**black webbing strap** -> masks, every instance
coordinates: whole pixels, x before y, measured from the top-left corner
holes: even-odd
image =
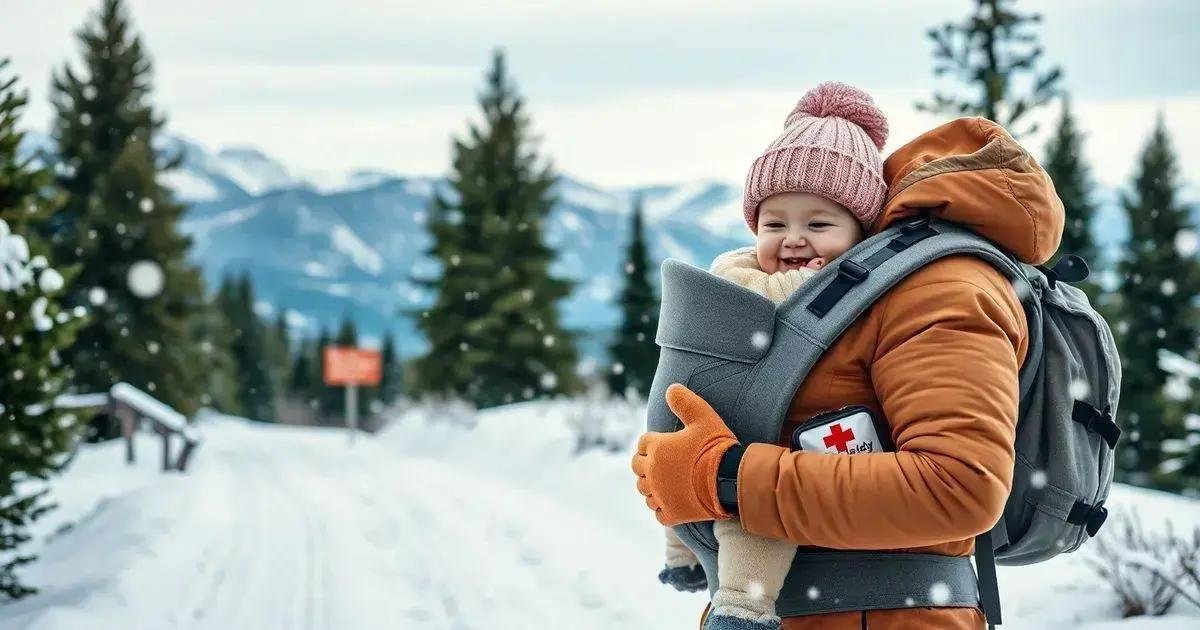
[[[1109,516],[1103,500],[1093,505],[1077,500],[1073,505],[1066,519],[1068,523],[1075,525],[1083,525],[1089,536],[1094,537]]]
[[[924,239],[939,233],[929,225],[928,220],[923,218],[902,227],[900,234],[891,240],[881,249],[859,263],[849,259],[838,262],[838,276],[820,292],[806,308],[819,317],[825,317],[849,291],[868,277],[871,271],[877,268],[892,257]]]
[[[975,554],[981,607],[988,625],[989,630],[993,630],[996,625],[1003,624],[994,551],[991,538],[991,531],[976,536],[975,542]]]
[[[1113,421],[1110,409],[1100,410],[1084,401],[1076,400],[1073,406],[1072,419],[1083,426],[1089,431],[1099,435],[1111,449],[1115,448],[1122,432],[1118,425]]]

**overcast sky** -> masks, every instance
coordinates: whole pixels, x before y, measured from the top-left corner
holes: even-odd
[[[127,3],[155,63],[155,103],[169,117],[168,130],[211,148],[251,144],[299,170],[334,172],[371,167],[406,174],[443,174],[448,168],[451,136],[465,132],[492,48],[503,47],[545,152],[563,172],[605,186],[619,186],[708,178],[740,183],[751,160],[777,134],[788,111],[805,90],[823,80],[838,80],[866,88],[889,116],[892,130],[886,153],[938,121],[914,111],[912,104],[942,85],[934,79],[926,28],[967,15],[969,0],[844,1],[564,0],[530,3],[488,1],[421,3],[373,0],[132,0]],[[1061,64],[1088,140],[1087,151],[1098,180],[1109,185],[1125,183],[1158,111],[1163,112],[1183,160],[1183,175],[1194,186],[1200,183],[1200,7],[1196,0],[1021,0],[1016,7],[1045,14],[1039,31],[1048,63]],[[78,66],[80,49],[72,36],[99,0],[0,0],[0,56],[9,56],[33,99],[26,126],[46,130],[51,119],[47,96],[51,72],[68,61]],[[1045,139],[1033,136],[1025,141],[1040,157]]]

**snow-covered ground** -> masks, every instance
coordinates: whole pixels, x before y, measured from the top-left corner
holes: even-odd
[[[574,402],[530,402],[480,413],[475,428],[427,422],[420,411],[402,414],[381,434],[349,444],[343,431],[269,426],[216,416],[201,423],[206,438],[187,475],[158,473],[158,441],[142,437],[138,465],[125,466],[121,443],[86,447],[52,488],[62,507],[37,525],[41,559],[22,573],[42,593],[0,609],[0,628],[49,630],[87,628],[340,628],[519,629],[542,628],[693,628],[705,602],[702,594],[680,594],[656,582],[662,556],[662,533],[633,488],[627,453],[588,452],[575,456],[568,417],[579,410]],[[1118,620],[1115,597],[1083,563],[1084,551],[1037,566],[999,569],[1008,628],[1191,628],[1200,626],[1200,611],[1180,605],[1168,618]],[[1147,524],[1173,519],[1179,529],[1200,523],[1200,501],[1117,486],[1109,503],[1115,512],[1138,510]]]

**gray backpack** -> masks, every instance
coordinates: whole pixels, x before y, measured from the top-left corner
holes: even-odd
[[[967,559],[926,554],[799,550],[776,605],[780,616],[924,606],[981,606],[990,625],[1002,623],[994,564],[1024,565],[1039,562],[1076,549],[1099,529],[1108,514],[1104,506],[1114,470],[1113,450],[1121,432],[1112,419],[1117,409],[1121,368],[1111,330],[1080,290],[1065,283],[1086,278],[1087,268],[1078,257],[1068,257],[1051,269],[1024,265],[983,237],[951,223],[921,218],[893,226],[857,245],[778,305],[734,283],[673,259],[662,265],[662,303],[656,340],[662,350],[649,398],[648,431],[674,431],[683,426],[665,404],[665,387],[679,381],[698,393],[714,407],[742,442],[778,442],[781,426],[798,386],[826,349],[877,299],[914,270],[947,255],[969,253],[987,260],[1010,279],[1023,305],[1029,332],[1028,352],[1020,373],[1020,397],[1013,487],[1000,522],[976,538],[976,575]],[[674,529],[700,559],[713,592],[717,589],[716,542],[710,523],[689,523]],[[820,584],[818,597],[808,586]]]

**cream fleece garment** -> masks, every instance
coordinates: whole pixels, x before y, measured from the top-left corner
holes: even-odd
[[[782,303],[789,296],[801,285],[816,274],[819,270],[807,268],[795,269],[780,273],[769,274],[761,270],[758,264],[755,247],[749,246],[730,251],[717,256],[710,268],[710,273],[722,277],[754,291],[778,304]]]
[[[718,542],[718,567],[720,587],[712,598],[713,615],[734,616],[765,624],[778,624],[775,605],[795,553],[795,546],[787,541],[764,538],[745,532],[737,519],[715,522],[714,532]],[[716,257],[710,268],[710,272],[754,291],[780,305],[806,281],[814,277],[819,270],[806,268],[771,274],[762,271],[758,264],[755,247],[751,246],[726,252]],[[699,562],[695,555],[680,542],[670,528],[666,528],[668,542],[667,551],[667,566],[691,566]]]

